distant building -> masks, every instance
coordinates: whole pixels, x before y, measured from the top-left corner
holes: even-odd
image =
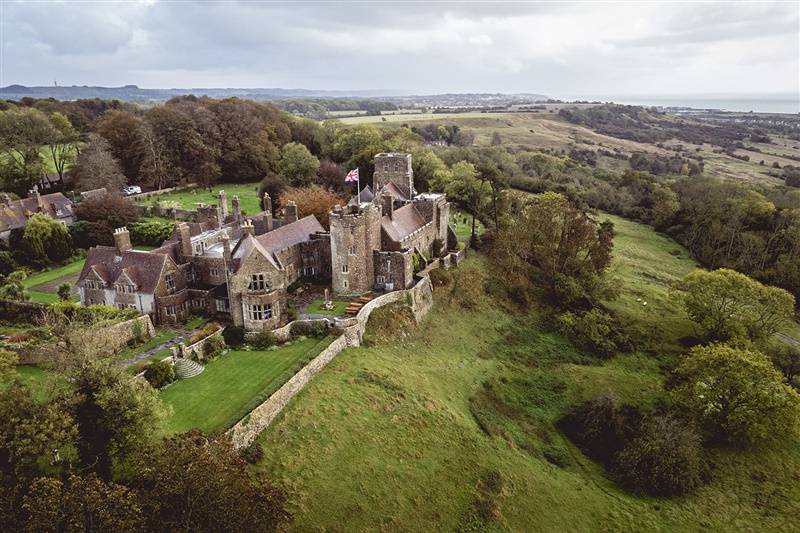
[[[59,222],[69,226],[74,220],[73,203],[60,192],[42,195],[34,189],[30,193],[28,198],[17,200],[11,200],[7,194],[0,194],[0,239],[8,240],[11,230],[24,228],[29,218],[37,213],[42,213]]]

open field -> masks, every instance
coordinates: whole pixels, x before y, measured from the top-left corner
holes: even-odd
[[[252,409],[243,410],[256,398],[266,390],[280,385],[292,376],[286,374],[299,362],[318,353],[329,343],[330,339],[317,339],[311,338],[272,350],[259,351],[233,350],[209,363],[201,374],[192,378],[175,382],[161,392],[162,401],[173,409],[173,414],[167,422],[167,433],[174,434],[197,428],[206,431],[216,431],[226,429]]]
[[[663,397],[662,360],[635,353],[602,360],[576,352],[567,340],[541,329],[537,315],[511,313],[488,302],[473,311],[447,304],[437,291],[435,307],[419,329],[372,346],[346,349],[291,402],[260,440],[266,456],[256,468],[288,488],[295,516],[291,530],[515,531],[791,531],[794,527],[794,511],[800,495],[800,450],[793,444],[750,452],[722,449],[710,451],[715,468],[711,482],[692,495],[669,499],[638,497],[621,490],[564,438],[553,424],[571,404],[610,390],[627,402],[648,407]],[[639,228],[618,222],[616,274],[638,283],[636,290],[655,303],[667,324],[680,324],[674,308],[661,301],[665,280],[643,275],[674,248],[646,227]],[[487,479],[500,480],[501,487],[492,499],[496,513],[485,516],[476,511]],[[654,321],[641,313],[632,312],[633,320]],[[691,263],[679,258],[678,268],[691,268]],[[666,327],[665,333],[676,334],[680,327]]]
[[[258,182],[246,184],[220,183],[213,186],[210,191],[206,188],[200,188],[168,193],[143,199],[139,202],[146,205],[156,205],[171,202],[175,202],[184,209],[195,209],[198,202],[217,205],[218,201],[218,192],[223,189],[226,193],[228,206],[230,212],[232,197],[238,195],[242,211],[246,214],[254,214],[261,211],[261,202],[257,195]]]

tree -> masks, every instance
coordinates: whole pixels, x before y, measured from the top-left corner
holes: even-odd
[[[0,300],[21,301],[25,301],[29,300],[29,295],[23,283],[27,276],[24,271],[18,270],[7,275],[0,286]]]
[[[783,378],[764,354],[756,351],[741,349],[721,344],[693,348],[676,369],[677,386],[672,390],[672,395],[677,404],[695,416],[702,428],[713,437],[735,444],[750,445],[800,434],[800,395],[784,382]]]
[[[451,198],[465,207],[470,213],[472,217],[471,232],[471,244],[476,242],[476,218],[486,203],[490,193],[490,188],[487,183],[479,179],[477,171],[474,165],[462,160],[451,167],[449,175],[443,175],[440,171],[438,180],[444,180],[444,190]]]
[[[274,532],[290,517],[285,509],[286,497],[284,492],[259,475],[251,476],[246,464],[224,437],[207,436],[197,431],[167,439],[151,448],[137,459],[131,485],[140,496],[148,528],[155,531],[168,531],[231,532],[239,531],[260,532]]]
[[[789,384],[796,385],[795,380],[800,374],[800,347],[784,344],[772,347],[770,354],[771,359],[776,368],[781,372]]]
[[[50,142],[55,133],[52,125],[44,113],[36,109],[28,107],[12,107],[0,113],[0,151],[5,152],[7,158],[2,168],[2,177],[4,189],[20,194],[26,193],[35,183],[39,181],[45,172],[45,168],[41,155],[41,148]]]
[[[267,193],[270,197],[272,204],[273,214],[277,211],[280,206],[280,199],[284,192],[288,187],[286,180],[282,177],[274,172],[270,172],[263,178],[259,184],[258,191],[258,196],[262,201],[265,193]]]
[[[144,145],[141,135],[142,119],[128,111],[120,110],[109,110],[99,119],[96,125],[96,131],[110,143],[112,153],[119,162],[122,170],[127,179],[128,183],[138,183],[140,179],[140,169],[144,155]]]
[[[137,495],[124,486],[104,481],[93,475],[83,477],[71,475],[64,481],[46,477],[41,477],[34,480],[24,498],[22,507],[28,531],[141,531],[144,520]]]
[[[143,183],[158,190],[174,185],[172,178],[172,167],[167,155],[167,150],[162,138],[157,134],[151,124],[144,122],[140,125],[139,131],[142,147],[142,157],[140,169],[140,176]]]
[[[53,134],[50,139],[48,144],[54,167],[60,179],[63,180],[66,167],[74,161],[78,149],[79,133],[72,125],[67,117],[61,113],[55,111],[50,118],[50,122],[53,128]]]
[[[332,191],[316,186],[302,188],[290,188],[283,192],[280,198],[281,205],[286,205],[291,199],[296,203],[300,217],[314,215],[323,227],[329,228],[329,214],[335,205],[342,205],[346,203],[342,197]]]
[[[68,283],[63,283],[58,286],[57,293],[59,299],[63,301],[67,301],[70,299],[72,292],[72,286]]]
[[[77,189],[83,191],[104,188],[109,192],[118,192],[122,190],[126,181],[119,164],[110,151],[111,147],[103,137],[97,134],[90,134],[88,143],[80,153],[73,174]]]
[[[689,317],[698,324],[707,339],[723,341],[739,337],[755,340],[766,338],[777,331],[794,316],[794,297],[783,289],[767,286],[745,275],[730,269],[719,269],[711,272],[698,269],[688,274],[676,287],[682,294],[684,307]]]
[[[100,244],[107,245],[113,245],[113,230],[119,227],[126,226],[138,220],[139,216],[136,206],[128,199],[123,197],[119,194],[108,192],[104,194],[94,195],[89,198],[85,199],[76,206],[75,211],[78,221],[70,227],[75,242],[79,247],[84,248]]]
[[[294,142],[283,145],[281,152],[281,159],[279,165],[280,174],[294,187],[302,187],[310,185],[314,180],[320,167],[320,162],[304,145]]]
[[[607,288],[602,281],[602,276],[610,264],[614,233],[613,224],[607,221],[600,223],[596,222],[561,194],[549,192],[537,196],[520,194],[512,196],[507,211],[500,223],[500,227],[491,256],[510,289],[525,292],[533,288],[543,291],[563,306],[587,302],[591,304],[601,295],[608,296]]]
[[[22,238],[35,255],[31,260],[44,262],[48,261],[59,262],[73,255],[73,244],[71,236],[64,225],[42,213],[37,213],[28,219],[23,232]]]
[[[328,159],[323,159],[320,163],[320,167],[318,173],[318,182],[321,186],[339,193],[343,193],[348,190],[347,185],[344,180],[346,175],[345,169],[340,165]]]
[[[75,386],[76,398],[74,406],[74,415],[78,428],[78,450],[82,463],[105,480],[111,479],[112,467],[125,461],[131,453],[142,448],[159,426],[164,414],[158,392],[145,383],[137,380],[131,380],[129,375],[110,361],[83,359],[81,364],[70,371]]]

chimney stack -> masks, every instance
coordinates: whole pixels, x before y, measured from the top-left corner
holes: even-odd
[[[241,227],[242,227],[243,233],[243,237],[248,236],[248,235],[253,236],[254,234],[254,227],[251,221],[249,220],[245,220]]]
[[[393,218],[394,202],[392,195],[388,193],[384,193],[381,197],[381,200],[383,215],[387,216],[391,219]]]
[[[113,234],[117,255],[121,256],[132,248],[129,231],[125,227],[121,227],[114,230]]]
[[[264,229],[265,233],[267,233],[273,230],[273,219],[271,211],[265,211],[263,215]]]
[[[29,191],[29,196],[35,199],[37,206],[37,210],[40,212],[44,212],[44,203],[38,190],[35,186],[34,188]]]
[[[240,202],[238,196],[234,195],[232,198],[232,207],[234,219],[235,223],[241,223],[241,218]]]
[[[294,222],[298,220],[298,210],[296,204],[293,200],[289,200],[285,208],[285,217],[286,223],[290,223]]]
[[[228,212],[226,194],[224,190],[220,190],[218,193],[218,204],[221,209],[221,213],[223,222],[227,218]]]
[[[230,266],[232,259],[230,239],[226,232],[222,237],[223,255],[227,268],[230,268]]]
[[[183,257],[187,258],[192,256],[192,250],[191,237],[189,225],[185,222],[182,222],[177,225],[179,235],[181,254]]]
[[[271,199],[270,195],[266,192],[265,191],[263,198],[263,211],[273,212],[272,211],[272,206]]]

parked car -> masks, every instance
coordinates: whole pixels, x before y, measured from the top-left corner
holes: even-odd
[[[123,188],[123,193],[127,196],[137,194],[141,194],[142,190],[140,186],[130,185]]]

